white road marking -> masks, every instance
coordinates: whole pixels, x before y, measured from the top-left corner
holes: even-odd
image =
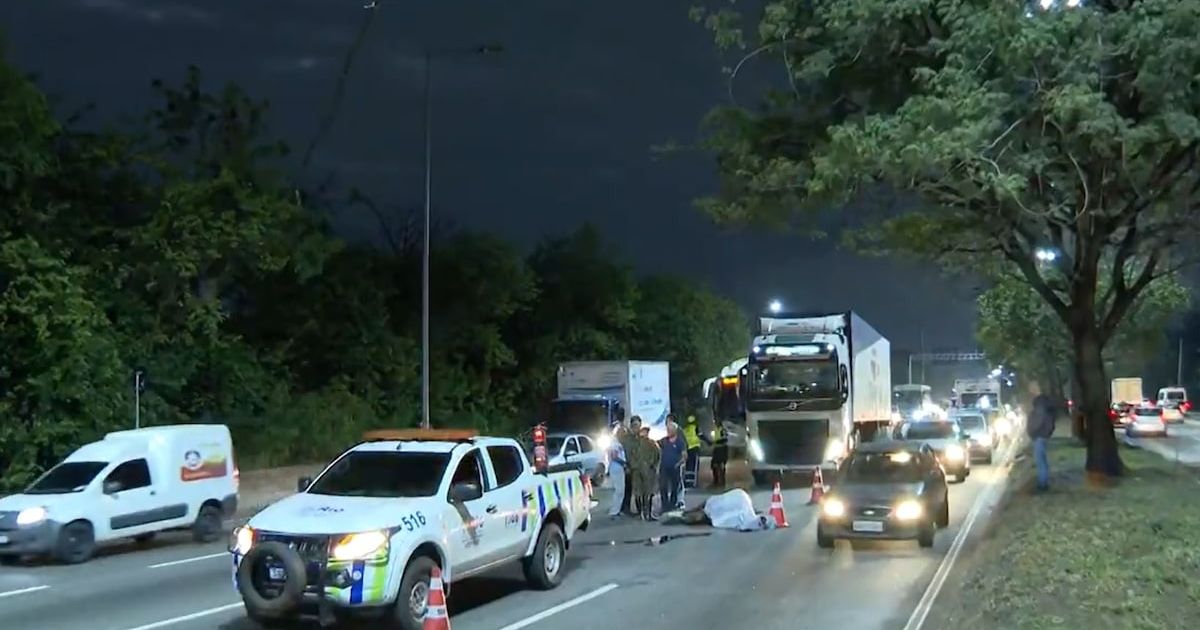
[[[1016,444],[1012,443],[1002,460],[1004,467],[1003,474],[993,480],[977,497],[946,555],[940,564],[934,576],[902,630],[920,630],[932,609],[933,604],[944,585],[967,539],[972,528],[991,496],[1004,487],[1011,465],[1013,455],[1016,449]]]
[[[223,557],[229,557],[229,552],[221,552],[201,556],[166,562],[149,565],[148,568],[153,569],[174,566]]]
[[[213,615],[243,607],[243,603],[239,602],[201,611],[194,613],[128,629],[126,630],[152,630],[169,626]]]
[[[0,598],[2,598],[24,594],[45,590],[51,587],[47,585],[41,585],[1,592],[0,593]]]
[[[540,621],[565,610],[605,594],[617,588],[618,584],[614,583],[610,583],[588,593],[562,603],[522,620],[503,627],[499,630],[517,630],[524,628]]]

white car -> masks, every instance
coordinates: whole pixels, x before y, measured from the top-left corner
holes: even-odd
[[[483,437],[448,430],[397,432],[397,438],[361,442],[340,455],[310,484],[302,478],[302,491],[263,510],[233,534],[234,585],[242,597],[248,616],[263,625],[285,624],[303,614],[318,614],[324,621],[336,618],[335,612],[384,616],[405,630],[421,630],[433,568],[439,567],[445,585],[513,563],[522,563],[527,580],[537,588],[550,589],[561,583],[567,551],[576,531],[588,528],[590,501],[578,470],[534,472],[518,442],[507,438]]]
[[[575,464],[580,466],[582,470],[591,475],[591,479],[594,486],[602,485],[607,468],[606,448],[596,443],[588,435],[569,433],[549,433],[546,439],[546,445],[549,465],[556,466],[567,464]]]
[[[174,425],[108,433],[102,440],[82,446],[30,485],[24,492],[0,499],[0,560],[31,556],[49,555],[63,563],[73,564],[87,561],[92,556],[98,543],[125,538],[146,541],[162,530],[190,527],[197,542],[211,542],[223,536],[223,519],[233,515],[237,506],[238,478],[229,429],[223,425]]]
[[[1128,422],[1125,426],[1126,435],[1130,437],[1153,435],[1167,437],[1167,421],[1163,414],[1163,410],[1150,406],[1140,406],[1131,411]]]

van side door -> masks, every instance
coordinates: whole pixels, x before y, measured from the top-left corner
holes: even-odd
[[[105,524],[115,537],[131,536],[159,530],[164,527],[166,522],[184,517],[187,512],[187,503],[169,504],[167,496],[159,497],[153,481],[150,466],[145,458],[136,458],[121,463],[106,476],[102,484]]]

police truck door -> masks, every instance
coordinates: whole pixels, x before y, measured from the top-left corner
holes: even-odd
[[[519,449],[506,445],[487,446],[486,451],[494,477],[495,485],[488,493],[488,506],[497,505],[493,519],[488,520],[489,534],[496,536],[492,542],[496,545],[499,557],[505,558],[524,553],[530,535],[528,530],[536,524],[536,511],[531,514],[527,509],[527,505],[536,510],[537,496],[523,489],[526,484],[520,483],[526,468],[526,459]],[[528,501],[523,501],[523,495],[529,495]]]
[[[489,509],[494,503],[487,493],[486,472],[479,449],[471,449],[460,461],[453,474],[447,498],[453,515],[448,515],[447,523],[451,560],[456,574],[472,571],[489,562],[489,547],[494,548],[495,533],[488,527]]]

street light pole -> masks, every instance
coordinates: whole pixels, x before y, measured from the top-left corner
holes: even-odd
[[[424,188],[425,195],[424,208],[422,262],[422,304],[421,327],[422,360],[421,383],[421,426],[425,429],[430,429],[430,346],[429,342],[430,268],[432,177],[432,56],[428,48],[424,52]]]

